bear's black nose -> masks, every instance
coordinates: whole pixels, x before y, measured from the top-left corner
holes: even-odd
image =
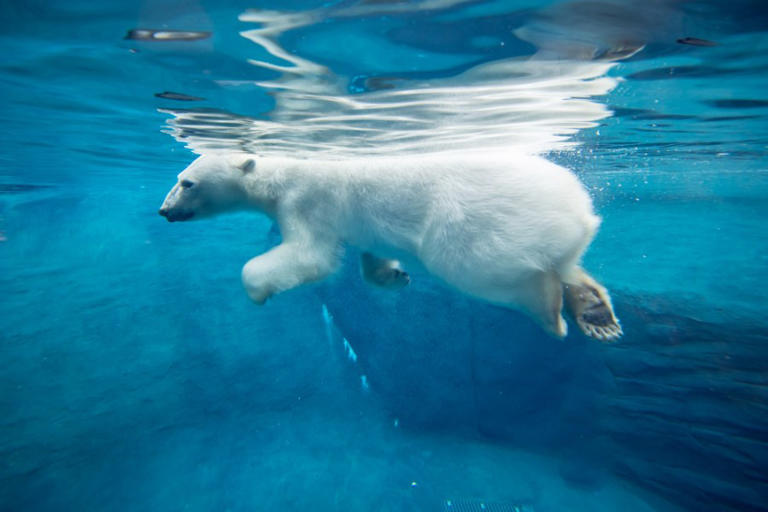
[[[158,212],[160,216],[167,217],[168,213],[168,209],[164,208],[160,208]]]

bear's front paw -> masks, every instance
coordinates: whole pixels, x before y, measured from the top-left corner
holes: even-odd
[[[410,283],[410,276],[401,268],[400,263],[396,260],[379,258],[370,253],[365,252],[361,254],[361,271],[363,279],[373,285],[387,289],[395,290],[402,288]]]
[[[264,305],[269,298],[274,294],[268,287],[260,287],[250,286],[246,285],[246,291],[249,297],[255,304],[260,305]]]
[[[390,284],[389,286],[395,289],[401,288],[410,284],[410,277],[407,272],[397,268],[393,269]]]
[[[410,277],[408,273],[397,267],[385,267],[377,269],[375,273],[369,281],[378,286],[386,289],[395,290],[405,287],[410,283]]]

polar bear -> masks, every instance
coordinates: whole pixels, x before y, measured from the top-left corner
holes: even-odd
[[[202,155],[181,172],[159,211],[168,221],[187,221],[239,210],[257,210],[275,220],[281,232],[283,243],[245,263],[241,279],[250,298],[261,305],[272,295],[328,276],[338,267],[345,243],[362,249],[361,272],[368,282],[391,289],[403,288],[411,280],[399,261],[420,263],[433,275],[462,292],[491,303],[523,311],[554,336],[564,337],[568,330],[561,313],[563,304],[585,334],[603,341],[615,340],[623,334],[607,291],[580,267],[581,257],[594,236],[600,220],[594,213],[590,196],[573,173],[538,156],[501,154],[444,154],[340,160],[318,160],[276,157],[260,157],[244,153]]]

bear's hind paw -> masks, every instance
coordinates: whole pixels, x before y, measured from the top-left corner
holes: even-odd
[[[566,306],[584,334],[604,342],[612,342],[623,336],[623,331],[618,320],[615,315],[612,307],[610,298],[604,287],[582,271],[578,283],[568,284],[564,287]]]
[[[602,341],[608,342],[615,341],[623,335],[623,331],[620,325],[617,321],[612,322],[606,325],[597,325],[587,322],[583,317],[577,318],[577,322],[584,334]]]

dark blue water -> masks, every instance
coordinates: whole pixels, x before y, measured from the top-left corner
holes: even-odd
[[[5,2],[0,7],[2,133],[0,155],[0,509],[9,511],[98,510],[348,510],[415,511],[472,510],[580,511],[768,510],[768,324],[765,320],[768,219],[768,9],[759,1],[656,2],[621,2],[273,2],[254,5],[243,2]],[[329,114],[319,96],[366,101],[378,94],[435,87],[446,118],[431,110],[411,110],[438,127],[469,125],[484,97],[462,89],[479,65],[509,61],[526,73],[503,75],[496,84],[518,83],[525,97],[553,100],[512,120],[503,100],[492,104],[504,114],[472,131],[496,137],[510,121],[508,144],[548,144],[547,157],[576,171],[591,192],[604,223],[584,263],[610,290],[626,336],[606,346],[572,331],[563,342],[550,338],[524,316],[468,299],[415,270],[409,287],[394,295],[361,283],[352,250],[338,274],[323,283],[290,291],[260,309],[249,302],[240,284],[241,265],[279,240],[267,219],[245,213],[191,224],[165,222],[156,211],[179,170],[207,148],[295,149],[318,136],[306,114]],[[239,33],[270,25],[237,18],[251,8],[299,13],[305,24],[280,28],[273,39],[286,54],[281,58]],[[292,55],[325,68],[301,68],[299,92],[315,94],[308,105],[289,104],[273,87],[287,76],[251,61],[287,66]],[[192,41],[140,41],[123,37],[135,28],[208,31],[210,36]],[[561,67],[542,73],[566,84],[544,93],[532,70],[554,61]],[[574,79],[574,63],[606,63],[606,68]],[[336,134],[330,150],[370,148]],[[410,128],[366,119],[390,135]],[[415,133],[419,152],[440,134]],[[603,76],[610,79],[599,94],[581,92]]]

